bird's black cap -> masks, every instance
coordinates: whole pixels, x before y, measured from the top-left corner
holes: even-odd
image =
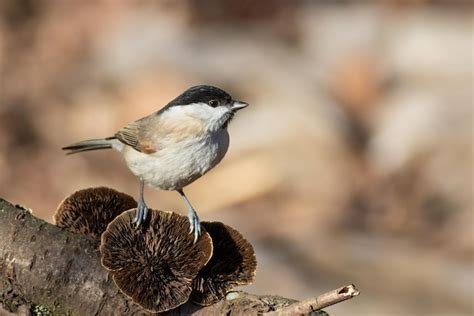
[[[180,95],[173,100],[168,103],[160,112],[174,106],[181,106],[190,104],[195,103],[207,103],[212,100],[215,100],[222,104],[232,102],[232,97],[228,93],[219,88],[213,86],[205,85],[197,85],[199,86],[194,86],[188,89]]]

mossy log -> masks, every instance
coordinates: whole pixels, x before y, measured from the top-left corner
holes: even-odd
[[[2,226],[0,230],[0,302],[3,306],[3,311],[25,314],[35,313],[45,315],[145,315],[149,313],[134,303],[119,291],[109,274],[101,265],[97,242],[90,238],[65,231],[36,217],[27,209],[13,205],[0,198],[0,222]],[[164,314],[169,315],[255,315],[275,311],[282,311],[298,301],[277,296],[264,296],[254,295],[243,292],[229,292],[225,299],[211,306],[202,307],[189,302]],[[322,311],[311,311],[305,314],[320,315],[328,315]]]

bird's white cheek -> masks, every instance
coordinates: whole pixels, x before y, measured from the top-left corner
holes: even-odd
[[[214,131],[220,128],[222,119],[229,110],[227,107],[221,106],[214,108],[206,104],[202,103],[197,103],[199,104],[194,104],[186,106],[184,110],[187,115],[200,119],[203,125],[206,129],[210,131]]]
[[[207,126],[209,130],[215,131],[221,128],[223,123],[223,119],[228,111],[230,111],[228,109],[223,107],[219,107],[213,112],[211,117],[208,122]]]

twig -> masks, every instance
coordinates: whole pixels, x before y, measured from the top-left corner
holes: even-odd
[[[321,295],[315,298],[310,298],[290,305],[278,311],[277,311],[267,313],[263,314],[267,316],[286,315],[297,315],[308,314],[313,311],[321,309],[338,303],[349,299],[360,294],[360,293],[355,286],[351,284],[331,291]]]

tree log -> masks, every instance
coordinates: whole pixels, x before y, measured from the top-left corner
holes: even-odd
[[[35,313],[39,314],[80,315],[145,315],[150,314],[121,293],[100,263],[100,259],[97,242],[87,237],[70,233],[33,216],[29,210],[18,206],[14,206],[0,198],[0,222],[2,226],[0,230],[0,300],[4,311],[25,314]],[[240,315],[253,315],[270,312],[283,312],[289,306],[298,301],[277,296],[260,296],[234,291],[228,293],[225,299],[211,306],[202,307],[189,302],[164,314],[169,315],[221,315],[225,314]],[[324,311],[298,310],[304,314],[310,315],[327,315]]]

